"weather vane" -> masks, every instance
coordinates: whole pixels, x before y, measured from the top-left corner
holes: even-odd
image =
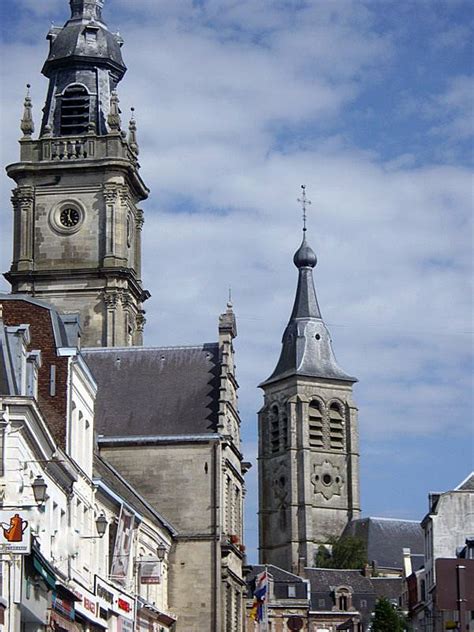
[[[303,211],[303,232],[306,232],[306,220],[307,218],[306,213],[306,209],[307,205],[311,205],[311,200],[307,199],[306,196],[306,185],[301,185],[302,193],[301,197],[296,200],[301,204]]]

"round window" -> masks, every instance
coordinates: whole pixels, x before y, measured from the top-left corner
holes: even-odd
[[[325,473],[322,478],[324,484],[326,485],[330,485],[332,481],[332,479],[330,475],[326,473]]]

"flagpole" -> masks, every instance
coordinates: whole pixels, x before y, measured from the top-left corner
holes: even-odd
[[[268,622],[269,624],[269,617],[268,604],[270,595],[269,584],[268,566],[265,563],[266,588],[266,593],[265,597],[264,606],[263,618],[264,628],[263,627],[264,632],[268,632],[269,627]]]

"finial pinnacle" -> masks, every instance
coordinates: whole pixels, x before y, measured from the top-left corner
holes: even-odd
[[[139,153],[139,148],[137,138],[137,127],[135,115],[135,108],[131,106],[131,117],[129,123],[129,128],[128,141],[130,148],[137,157]]]
[[[26,139],[30,138],[34,131],[34,124],[32,114],[32,100],[30,94],[30,90],[31,86],[29,83],[25,85],[27,89],[24,101],[24,109],[22,118],[20,124],[20,128],[24,135],[23,138]]]
[[[232,290],[231,286],[229,286],[227,308],[232,309],[233,305],[232,298]]]
[[[303,233],[305,233],[307,229],[306,224],[307,219],[306,210],[307,205],[311,205],[311,200],[307,199],[306,196],[306,185],[302,184],[304,185],[301,185],[302,193],[301,197],[296,200],[301,204],[303,212]]]

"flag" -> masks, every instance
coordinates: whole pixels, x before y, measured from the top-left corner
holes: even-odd
[[[268,587],[268,575],[266,570],[256,576],[254,595],[254,601],[250,613],[250,618],[258,623],[263,621],[265,613],[265,605],[267,597]]]

